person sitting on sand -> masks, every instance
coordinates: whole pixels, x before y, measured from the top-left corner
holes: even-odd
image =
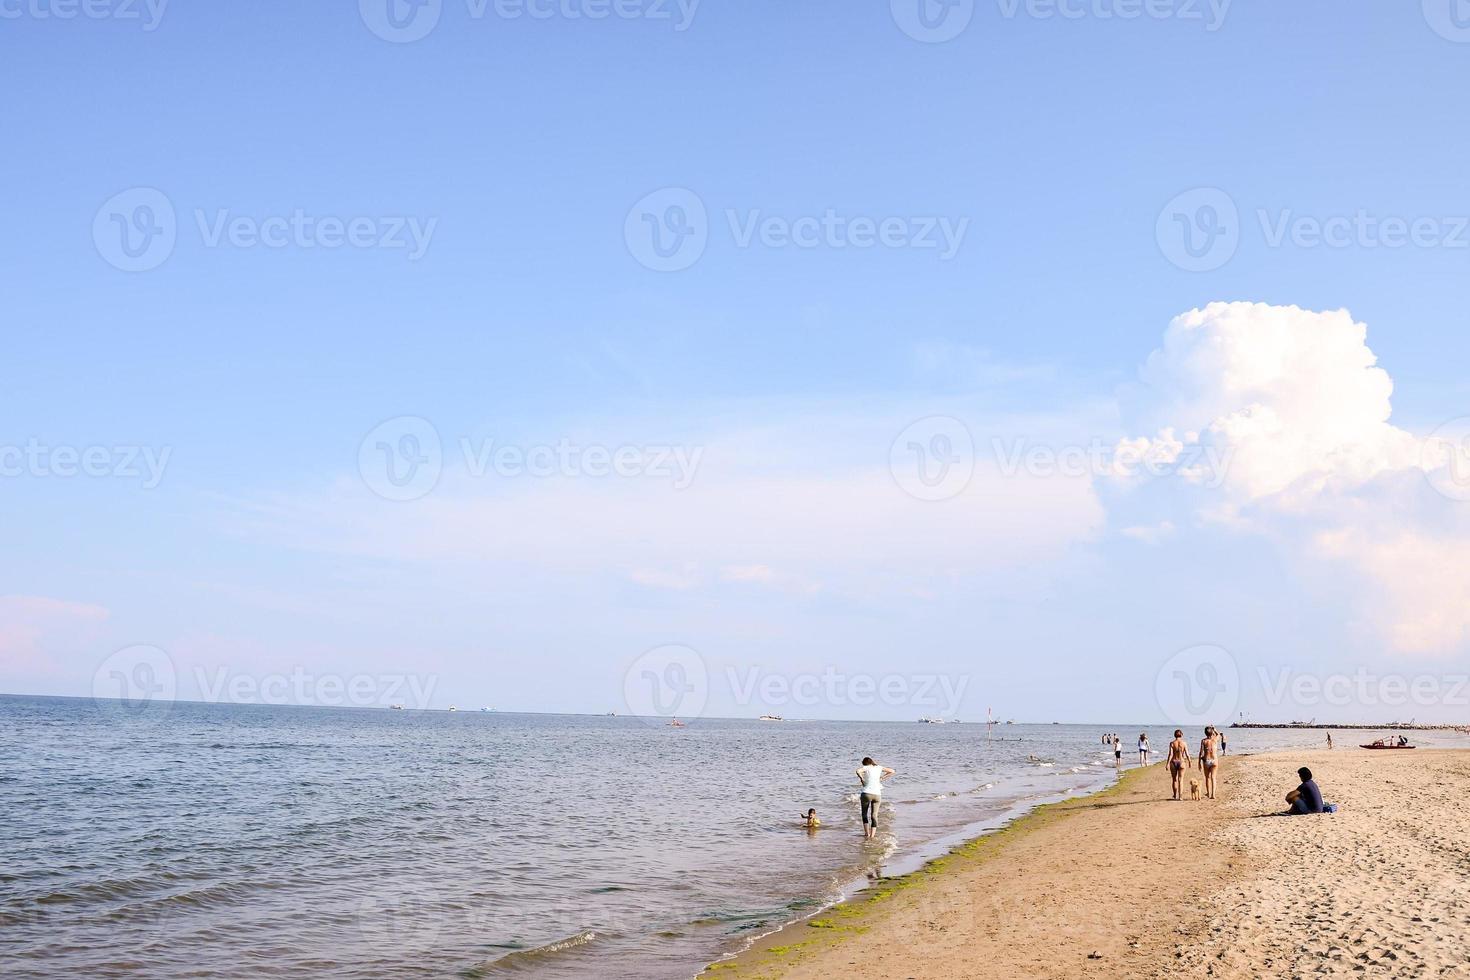
[[[816,829],[822,825],[816,814],[815,808],[809,808],[803,819],[804,825],[807,829]]]
[[[1168,750],[1167,763],[1172,782],[1172,800],[1177,801],[1182,801],[1182,784],[1183,772],[1187,764],[1192,769],[1193,762],[1188,751],[1188,743],[1184,740],[1182,730],[1176,729]]]
[[[1319,814],[1325,812],[1321,793],[1314,780],[1311,770],[1305,766],[1297,771],[1302,783],[1288,794],[1285,799],[1290,808],[1288,813],[1292,815]]]
[[[1217,747],[1217,732],[1212,726],[1205,729],[1205,736],[1200,744],[1199,759],[1204,779],[1204,794],[1209,799],[1215,799],[1215,775],[1218,762],[1216,751]]]
[[[895,770],[879,765],[870,757],[865,757],[860,768],[855,771],[862,788],[860,794],[861,817],[864,830],[865,839],[872,840],[876,835],[883,780],[895,774]]]

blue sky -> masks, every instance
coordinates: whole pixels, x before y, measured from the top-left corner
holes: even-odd
[[[432,676],[432,703],[538,710],[627,710],[640,653],[672,643],[694,650],[712,713],[910,718],[930,711],[914,700],[733,703],[728,673],[965,679],[962,717],[1163,718],[1156,678],[1175,652],[1216,643],[1241,671],[1238,709],[1265,718],[1320,706],[1263,703],[1259,669],[1444,676],[1467,649],[1465,623],[1433,612],[1466,598],[1461,502],[1416,471],[1409,445],[1465,412],[1470,267],[1464,95],[1470,52],[1448,5],[1159,3],[1132,20],[1111,3],[958,5],[969,25],[943,44],[913,38],[906,4],[625,4],[632,17],[588,18],[596,3],[564,1],[535,18],[444,0],[427,35],[402,44],[375,34],[381,5],[98,5],[99,17],[62,18],[43,0],[3,4],[4,174],[4,446],[104,447],[117,468],[131,446],[169,454],[161,477],[69,476],[28,464],[0,479],[7,557],[0,575],[0,690],[88,695],[112,653],[141,643],[163,651],[185,697],[205,675]],[[1222,485],[997,471],[997,447],[1117,445],[1193,426],[1237,464]],[[440,443],[438,482],[414,500],[384,500],[359,461],[365,436],[399,417],[427,419]],[[469,471],[460,439],[473,445],[633,447],[641,460],[633,477]],[[960,420],[976,477],[937,501],[893,470],[905,427],[937,417]],[[669,222],[668,202],[698,202],[704,250],[675,272],[647,268],[640,201],[662,193],[647,220]],[[1232,231],[1199,272],[1181,268],[1168,205],[1190,193],[1188,221],[1223,194]],[[173,246],[136,272],[105,235],[137,212],[157,192],[172,211]],[[311,232],[286,231],[281,248],[255,243],[263,224],[359,220],[365,245],[323,248]],[[1176,316],[1237,300],[1269,306],[1205,314],[1152,373],[1141,371]],[[1353,323],[1392,381],[1392,432],[1378,415]],[[845,229],[809,248],[768,243],[830,213]],[[701,453],[691,484],[657,473],[661,448]],[[860,245],[850,222],[894,223],[896,246]],[[1286,421],[1264,433],[1227,422],[1255,405]],[[1383,221],[1419,222],[1420,244],[1385,245]],[[1341,245],[1315,244],[1313,221],[1352,225]],[[1314,713],[1413,714],[1348,703]],[[953,253],[924,246],[958,230]],[[1292,354],[1260,359],[1282,337]]]

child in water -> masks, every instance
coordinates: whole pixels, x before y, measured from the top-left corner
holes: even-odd
[[[820,821],[816,815],[816,808],[809,808],[804,818],[804,826],[808,829],[815,829],[821,826]]]

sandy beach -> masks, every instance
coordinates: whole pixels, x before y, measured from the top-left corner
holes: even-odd
[[[878,883],[845,904],[772,935],[736,959],[713,964],[704,976],[752,978],[1098,978],[1365,975],[1389,977],[1470,976],[1470,821],[1463,812],[1470,776],[1470,750],[1379,752],[1343,749],[1226,757],[1217,802],[1172,802],[1163,766],[1129,770],[1118,785],[1102,793],[1042,808],[999,832],[971,843],[914,874]],[[1336,815],[1273,818],[1300,765],[1312,767],[1327,799],[1341,806]]]

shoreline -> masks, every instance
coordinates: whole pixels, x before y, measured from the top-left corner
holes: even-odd
[[[1017,801],[1000,814],[967,824],[936,839],[917,845],[912,853],[903,854],[891,863],[902,870],[878,878],[871,874],[853,878],[841,887],[839,897],[817,902],[816,907],[750,938],[744,947],[708,964],[697,976],[704,976],[726,964],[736,961],[768,945],[789,930],[796,930],[843,906],[859,904],[886,883],[900,882],[925,872],[938,862],[946,860],[968,845],[1000,832],[1030,817],[1043,808],[1095,796],[1117,787],[1122,777],[1115,777],[1107,786],[1078,793],[1065,793],[1036,796]]]
[[[1461,801],[1470,788],[1470,749],[1427,749],[1412,753],[1381,753],[1342,747],[1227,756],[1222,760],[1217,801],[1173,803],[1162,765],[1126,770],[1115,786],[1040,807],[906,875],[882,880],[850,899],[766,936],[743,953],[709,964],[698,976],[735,980],[818,980],[838,974],[857,980],[972,976],[1110,979],[1170,976],[1361,975],[1400,977],[1470,973],[1470,887],[1458,862],[1470,846],[1470,825],[1461,814]],[[1317,817],[1276,818],[1299,765],[1310,766],[1339,813]]]
[[[1027,805],[1023,810],[975,836],[959,842],[905,873],[869,880],[856,892],[757,937],[749,947],[708,964],[697,976],[736,980],[808,975],[795,970],[814,964],[824,964],[851,937],[886,931],[893,913],[919,908],[928,913],[953,900],[953,895],[934,901],[933,889],[964,875],[978,871],[1005,857],[1013,845],[1033,836],[1054,834],[1074,815],[1092,808],[1129,805],[1158,788],[1146,782],[1151,773],[1168,793],[1167,775],[1159,761],[1148,766],[1125,768],[1109,785],[1091,792],[1048,799]],[[1219,777],[1222,787],[1234,757],[1226,756]],[[830,972],[851,972],[851,965],[844,963]],[[961,900],[959,906],[976,906],[974,900]],[[996,906],[994,900],[982,899],[981,904]],[[827,975],[818,970],[812,977]]]

